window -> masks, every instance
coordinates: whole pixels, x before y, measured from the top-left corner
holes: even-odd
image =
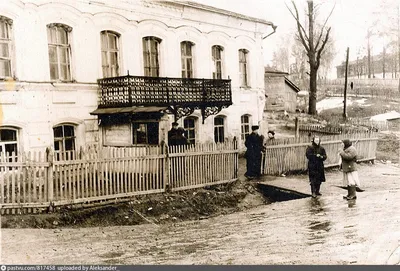
[[[103,77],[114,77],[119,76],[119,34],[113,32],[107,31],[101,31],[101,49],[102,63]]]
[[[16,156],[18,152],[18,132],[16,129],[6,128],[1,128],[0,131],[0,152],[3,156],[5,154],[11,156],[13,152]],[[9,161],[12,162],[11,158]]]
[[[183,41],[185,42],[181,42],[181,54],[182,74],[182,78],[193,78],[193,61],[192,50],[194,45],[193,43],[188,41]]]
[[[250,134],[250,115],[242,115],[241,118],[241,138],[243,141],[247,138],[245,137]]]
[[[12,77],[11,57],[12,53],[12,41],[11,34],[12,20],[2,16],[0,16],[0,78]]]
[[[157,145],[159,142],[159,123],[157,122],[137,122],[133,123],[133,144],[144,144]]]
[[[143,48],[144,70],[144,75],[146,76],[157,77],[159,76],[159,45],[161,41],[161,40],[155,37],[147,37],[143,38]]]
[[[195,144],[196,140],[196,132],[195,127],[196,119],[191,117],[187,118],[185,118],[184,123],[184,128],[187,134],[187,139],[189,140],[190,144]]]
[[[62,24],[51,24],[47,26],[48,44],[49,55],[50,71],[50,76],[51,80],[71,81],[71,61],[70,63],[71,55],[71,49],[69,41],[69,35],[73,28]]]
[[[213,79],[222,79],[222,55],[223,47],[217,45],[212,47],[212,51],[213,69]]]
[[[219,116],[214,118],[214,139],[216,143],[220,142],[224,142],[224,117],[221,117]]]
[[[248,77],[248,51],[244,49],[240,49],[239,52],[239,67],[240,79],[240,83],[242,87],[246,87],[249,86]]]
[[[55,152],[58,152],[71,151],[75,150],[75,127],[71,125],[60,125],[53,128],[54,138],[54,148]]]

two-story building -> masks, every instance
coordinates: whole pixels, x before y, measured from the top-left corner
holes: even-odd
[[[51,145],[56,151],[73,150],[85,145],[96,144],[119,146],[131,146],[143,144],[159,144],[165,137],[174,119],[187,130],[191,142],[223,141],[235,136],[242,141],[253,123],[263,125],[262,118],[265,101],[264,88],[263,39],[276,28],[271,22],[191,2],[180,1],[110,0],[8,0],[0,3],[0,151],[19,151],[42,150]]]

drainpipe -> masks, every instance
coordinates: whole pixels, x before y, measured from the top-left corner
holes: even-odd
[[[272,24],[273,32],[272,32],[261,39],[263,40],[275,33],[278,26]]]

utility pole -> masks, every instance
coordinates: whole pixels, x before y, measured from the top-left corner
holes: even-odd
[[[400,93],[400,4],[398,4],[397,9],[397,24],[398,28],[397,30],[398,46],[398,56],[399,64],[398,62],[399,70],[399,79],[398,90]]]
[[[345,77],[344,95],[344,99],[343,103],[344,103],[343,117],[345,121],[347,118],[347,114],[346,110],[347,102],[346,100],[347,96],[347,85],[348,71],[348,67],[349,51],[349,47],[347,47],[346,60]]]

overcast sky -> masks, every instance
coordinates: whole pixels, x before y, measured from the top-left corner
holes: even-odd
[[[350,47],[350,59],[355,59],[357,51],[366,46],[366,32],[373,16],[388,16],[387,14],[377,15],[376,8],[383,3],[388,3],[393,7],[391,16],[397,16],[397,6],[400,0],[315,0],[314,3],[322,3],[320,6],[320,19],[323,20],[335,4],[334,12],[327,24],[332,27],[332,36],[334,40],[337,53],[334,63],[334,66],[338,65],[345,60],[346,47]],[[281,37],[292,34],[296,23],[288,10],[285,3],[291,7],[291,2],[288,0],[196,0],[194,1],[209,5],[268,20],[278,26],[277,33],[267,38],[264,43],[265,53],[265,64],[269,64],[272,58],[272,54]],[[306,3],[306,0],[296,0],[301,16],[304,16],[303,7]],[[381,41],[375,41],[374,44],[375,53],[381,52]]]

